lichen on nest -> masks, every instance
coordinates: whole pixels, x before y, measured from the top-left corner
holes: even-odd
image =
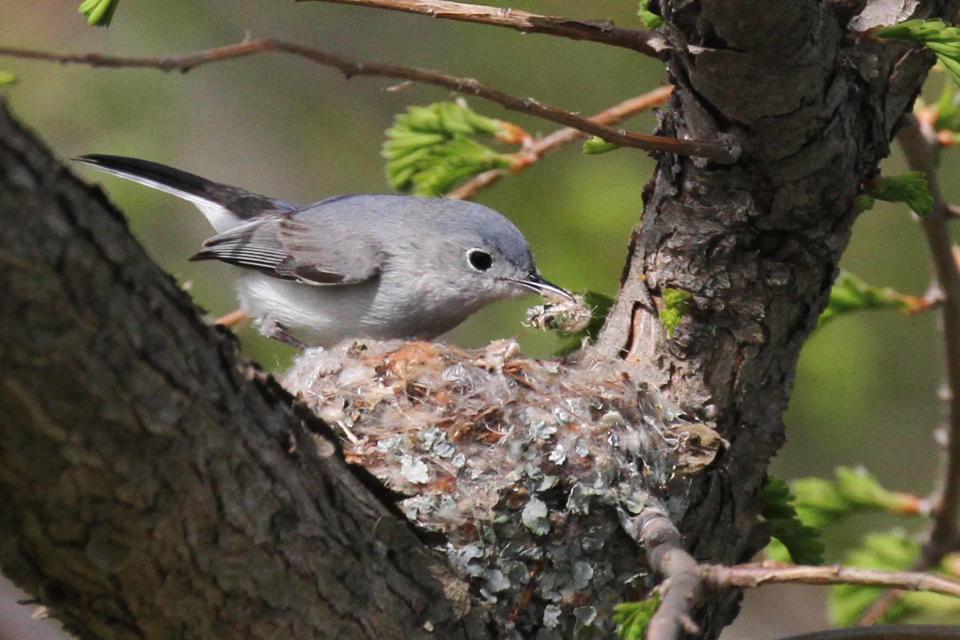
[[[655,391],[632,379],[620,362],[567,365],[554,361],[522,358],[516,341],[505,339],[476,352],[437,343],[366,341],[304,352],[282,382],[340,434],[347,462],[362,465],[403,498],[398,505],[409,519],[424,530],[443,533],[450,562],[502,616],[508,626],[546,638],[588,637],[610,631],[609,613],[614,603],[637,595],[636,577],[642,566],[640,548],[624,532],[619,523],[711,462],[724,442],[708,426],[690,421]]]

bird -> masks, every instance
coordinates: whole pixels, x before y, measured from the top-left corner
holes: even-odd
[[[553,300],[575,301],[571,293],[541,277],[527,239],[511,221],[493,209],[467,201],[388,194],[339,195],[303,206],[212,181],[178,169],[147,160],[91,153],[74,159],[85,165],[175,196],[196,205],[216,232],[190,260],[217,260],[242,268],[235,288],[242,312],[253,319],[260,333],[298,348],[331,347],[348,339],[432,339],[454,328],[483,306],[496,301],[534,293]]]

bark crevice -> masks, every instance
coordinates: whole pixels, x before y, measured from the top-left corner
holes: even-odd
[[[824,307],[855,217],[854,197],[876,174],[899,118],[911,105],[933,60],[927,52],[895,43],[882,42],[847,31],[831,5],[811,0],[801,2],[705,0],[696,3],[664,0],[658,4],[667,20],[666,36],[675,51],[668,61],[668,79],[676,85],[670,109],[661,113],[659,134],[712,140],[725,135],[743,150],[737,164],[724,166],[695,159],[662,156],[645,195],[644,219],[636,230],[620,296],[596,346],[595,357],[625,357],[643,379],[650,381],[690,414],[713,424],[730,445],[711,473],[700,477],[688,493],[679,527],[686,544],[698,559],[733,563],[747,560],[763,540],[754,533],[759,507],[754,495],[764,481],[767,463],[786,439],[782,416],[790,393],[798,353]],[[656,317],[665,287],[692,293],[689,311],[672,339]],[[731,617],[733,596],[712,603],[701,614],[714,621]],[[919,9],[920,15],[951,15],[955,2],[925,2]],[[720,631],[704,625],[708,638]]]
[[[80,637],[135,638],[171,634],[204,637],[473,638],[502,637],[507,633],[471,601],[467,585],[450,575],[445,558],[426,548],[371,475],[346,466],[334,434],[240,356],[234,340],[204,324],[187,296],[145,256],[103,194],[77,180],[3,109],[0,115],[0,287],[6,293],[0,308],[0,569],[51,607]],[[620,297],[590,358],[626,360],[635,376],[666,394],[690,416],[714,426],[731,445],[708,470],[670,499],[683,542],[698,560],[732,563],[747,559],[759,546],[756,493],[785,434],[782,419],[800,349],[824,305],[857,212],[852,204],[863,183],[874,177],[900,116],[910,106],[932,61],[927,53],[846,33],[829,3],[773,0],[661,0],[673,48],[667,71],[677,88],[660,120],[660,134],[683,139],[734,141],[743,153],[733,166],[663,154],[645,195],[645,218],[634,233]],[[715,637],[736,611],[736,591],[705,598],[696,619],[706,637]],[[691,292],[690,310],[673,339],[667,336],[657,315],[667,286]],[[951,15],[956,1],[921,2],[922,15]]]
[[[170,277],[159,270],[130,236],[124,220],[99,191],[74,178],[2,106],[0,120],[0,284],[6,293],[0,308],[0,505],[0,565],[5,573],[40,600],[79,637],[136,638],[173,634],[195,637],[428,637],[426,622],[445,637],[488,637],[481,612],[448,597],[457,584],[442,560],[421,543],[384,494],[371,494],[369,473],[342,463],[336,439],[316,417],[295,408],[291,396],[239,356],[235,339],[202,323],[196,308]]]

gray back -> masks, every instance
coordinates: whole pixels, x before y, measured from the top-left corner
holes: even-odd
[[[290,214],[283,214],[250,223],[210,238],[192,260],[215,259],[262,271],[276,277],[317,285],[351,284],[369,279],[379,274],[386,259],[397,250],[417,244],[425,251],[435,244],[477,241],[522,264],[534,264],[527,242],[517,227],[499,213],[476,203],[443,199],[428,199],[394,195],[352,195],[326,199]]]

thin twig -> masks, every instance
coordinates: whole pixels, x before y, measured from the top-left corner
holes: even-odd
[[[319,0],[324,2],[398,11],[426,15],[431,17],[511,28],[522,32],[545,34],[577,40],[586,40],[631,49],[653,57],[663,58],[667,43],[659,35],[651,31],[616,27],[611,21],[579,21],[560,17],[540,15],[523,11],[441,0]]]
[[[838,566],[814,566],[745,564],[733,566],[701,565],[700,570],[704,585],[714,589],[723,589],[732,587],[755,588],[772,583],[795,583],[813,585],[827,585],[848,584],[881,587],[892,587],[906,591],[927,591],[960,598],[960,582],[928,573],[900,571],[886,571]]]
[[[934,156],[939,141],[932,120],[909,115],[897,135],[897,139],[911,168],[925,173],[929,193],[935,199],[932,213],[920,221],[933,259],[939,305],[942,314],[943,332],[947,362],[948,429],[939,484],[930,512],[933,517],[930,530],[919,559],[914,565],[914,570],[922,571],[939,564],[943,557],[957,548],[957,519],[960,502],[960,271],[951,243],[947,223],[955,215],[942,197],[936,172]],[[890,608],[900,600],[904,591],[899,589],[886,593],[874,603],[856,623],[862,627],[878,623]]]
[[[705,589],[719,590],[743,588],[754,588],[773,583],[794,583],[814,585],[850,584],[892,588],[907,591],[927,591],[960,598],[960,582],[945,577],[921,572],[872,570],[839,566],[807,566],[772,564],[745,564],[732,566],[700,564],[681,546],[679,532],[662,508],[649,504],[638,516],[622,519],[623,529],[646,549],[649,566],[663,576],[662,600],[648,627],[647,640],[675,640],[683,631],[693,635],[698,632],[691,615]]]
[[[684,632],[694,635],[699,634],[699,630],[691,615],[694,607],[698,602],[703,590],[699,564],[682,546],[679,532],[664,510],[651,504],[635,517],[624,519],[622,523],[628,534],[646,549],[648,565],[663,577],[662,600],[647,629],[646,640],[675,640]]]
[[[885,625],[873,627],[860,627],[824,630],[792,636],[780,640],[956,640],[960,635],[957,625]]]
[[[902,598],[905,592],[899,589],[893,589],[884,593],[876,600],[871,605],[867,610],[856,622],[857,627],[870,627],[875,625],[881,621],[886,613]],[[914,565],[914,569],[923,571],[926,567],[926,562],[919,562]]]
[[[700,157],[723,163],[735,161],[737,154],[720,143],[647,135],[607,127],[558,108],[543,104],[531,98],[520,98],[482,84],[475,79],[458,77],[431,70],[373,62],[351,60],[316,48],[274,39],[259,39],[179,56],[165,57],[128,57],[97,54],[62,54],[24,49],[0,47],[0,57],[8,57],[112,68],[153,68],[168,72],[176,70],[186,72],[203,65],[265,52],[282,52],[298,56],[316,63],[338,69],[348,79],[354,76],[378,76],[414,81],[440,86],[455,92],[479,97],[497,103],[507,109],[532,115],[583,131],[619,145],[653,151]]]
[[[924,131],[916,118],[909,116],[897,136],[911,169],[924,172],[930,194],[934,199],[933,212],[920,221],[932,256],[938,286],[942,295],[941,307],[946,357],[947,381],[949,391],[947,439],[943,466],[937,498],[932,510],[933,522],[928,541],[924,546],[924,558],[933,566],[947,553],[955,549],[957,541],[957,518],[960,507],[960,269],[953,251],[948,228],[949,210],[941,194],[935,168],[936,133],[931,127]]]
[[[513,169],[493,169],[478,175],[451,192],[447,197],[453,199],[472,199],[481,190],[494,184],[506,176],[517,173],[540,160],[545,156],[567,144],[588,136],[578,129],[568,127],[554,132],[538,140],[533,141],[524,149],[525,159],[524,163]],[[616,124],[636,114],[666,102],[673,90],[672,84],[655,89],[642,95],[624,101],[592,116],[589,120],[598,124],[607,125]]]

